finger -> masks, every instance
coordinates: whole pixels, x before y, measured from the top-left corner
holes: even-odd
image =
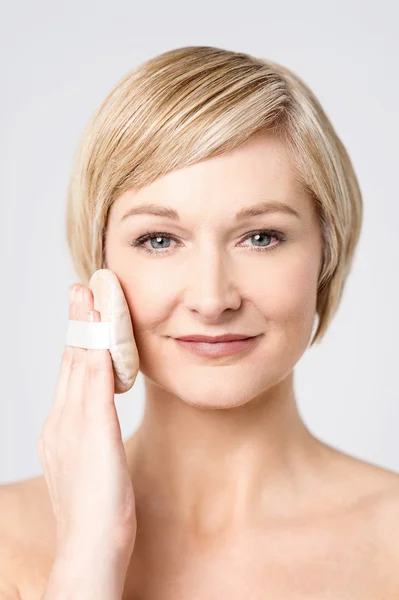
[[[92,293],[90,289],[82,285],[79,288],[78,293],[81,295],[78,295],[78,301],[76,307],[76,320],[88,321],[88,314],[87,316],[88,311],[94,308],[94,301]]]
[[[93,405],[94,411],[98,410],[99,399],[106,397],[109,402],[111,397],[113,402],[114,386],[111,357],[108,349],[89,349],[83,351],[83,355],[77,354],[73,362],[68,383],[67,399],[62,410],[61,418],[65,418],[67,414],[73,419],[82,418],[87,404]],[[101,316],[99,312],[94,310],[94,299],[91,290],[81,285],[81,295],[76,307],[75,320],[90,321],[89,311],[92,311],[94,321],[101,322]],[[82,350],[77,347],[73,350]]]
[[[61,361],[60,370],[55,389],[53,404],[50,412],[46,420],[45,425],[46,429],[51,427],[59,420],[66,398],[71,366],[72,362],[77,360],[77,354],[74,350],[82,350],[83,354],[85,350],[73,348],[73,347],[66,345],[64,349]],[[68,316],[70,320],[76,320],[77,308],[74,296],[75,296],[75,290],[79,289],[79,284],[74,284],[69,287],[68,292],[68,299],[69,303],[68,310]]]
[[[66,367],[67,381],[65,397],[60,410],[60,419],[62,419],[66,408],[73,414],[81,415],[84,397],[84,388],[86,364],[88,350],[84,348],[74,347],[69,347],[70,353],[65,365]],[[93,299],[86,292],[87,288],[80,284],[75,284],[74,289],[75,293],[71,302],[69,316],[70,320],[84,321],[88,320],[87,312],[93,305]]]
[[[103,350],[87,350],[86,375],[85,406],[85,414],[89,417],[106,413],[101,413],[101,408],[106,407],[112,407],[112,412],[117,410],[114,405],[114,396],[115,386],[112,359],[111,355],[108,349]],[[91,309],[93,322],[101,322],[101,316],[99,311]]]

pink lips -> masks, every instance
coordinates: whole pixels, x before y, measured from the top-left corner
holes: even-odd
[[[230,341],[215,342],[191,341],[175,338],[175,341],[182,347],[197,355],[212,357],[220,357],[235,354],[251,347],[260,336],[255,336],[249,338]]]
[[[223,342],[247,339],[254,336],[250,334],[237,334],[229,333],[231,334],[226,334],[215,336],[209,336],[197,334],[193,335],[179,336],[175,339],[186,340],[184,341],[204,342],[214,343],[217,342]]]

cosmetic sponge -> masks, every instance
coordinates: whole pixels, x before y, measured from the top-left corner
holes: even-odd
[[[92,276],[88,286],[92,291],[94,299],[94,308],[101,314],[101,323],[108,323],[109,331],[109,350],[112,358],[115,383],[115,393],[123,393],[129,390],[134,384],[139,368],[139,356],[134,337],[132,322],[127,302],[123,290],[117,277],[110,269],[99,269]]]

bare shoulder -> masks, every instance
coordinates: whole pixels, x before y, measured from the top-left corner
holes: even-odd
[[[7,583],[9,590],[8,595],[0,588],[5,598],[22,598],[29,597],[25,590],[31,581],[34,586],[40,586],[42,576],[44,583],[48,568],[52,561],[52,553],[54,546],[54,521],[46,484],[44,478],[40,476],[12,483],[0,485],[0,574],[4,587]]]
[[[331,480],[337,488],[340,495],[344,498],[350,497],[353,505],[353,511],[367,519],[368,526],[374,530],[377,538],[376,543],[386,550],[387,555],[392,554],[397,566],[399,563],[399,473],[389,469],[348,454],[326,444],[322,444],[323,450],[330,459],[331,463]]]
[[[374,491],[369,494],[369,504],[365,503],[366,509],[364,513],[364,528],[370,532],[365,534],[366,546],[374,549],[375,555],[374,568],[384,574],[385,584],[384,590],[390,590],[395,598],[398,597],[399,581],[399,474],[378,466],[366,463],[366,476],[369,480],[370,486],[374,485]]]
[[[380,484],[380,488],[376,487],[375,502],[374,508],[375,512],[375,517],[379,525],[381,536],[381,541],[386,543],[386,548],[391,551],[397,566],[399,563],[399,474],[384,468],[373,465],[369,467],[375,480]]]

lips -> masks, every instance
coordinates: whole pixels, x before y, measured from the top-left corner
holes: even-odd
[[[261,337],[260,335],[243,338],[219,342],[189,341],[175,338],[176,343],[181,347],[191,353],[208,358],[219,358],[234,355],[238,355],[245,350],[249,351],[252,347],[253,348]]]
[[[246,334],[226,334],[224,335],[216,336],[194,335],[182,336],[175,339],[183,341],[200,342],[213,343],[234,341],[247,339],[255,336],[250,335]]]

